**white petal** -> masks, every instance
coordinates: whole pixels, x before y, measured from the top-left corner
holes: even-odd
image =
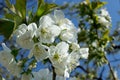
[[[45,43],[53,43],[55,39],[55,37],[56,37],[60,34],[60,30],[61,31],[59,27],[54,25],[49,26],[45,26],[41,25],[41,26],[37,32],[40,37],[39,41],[40,39],[40,42]]]
[[[21,80],[31,80],[32,76],[31,74],[26,75],[28,74],[23,74]]]
[[[57,68],[55,68],[55,73],[60,76],[64,76],[65,69]]]
[[[107,12],[105,8],[103,9],[101,9],[101,16],[109,16],[108,10]]]
[[[81,57],[87,59],[89,54],[89,48],[80,48],[80,51]]]
[[[42,25],[46,26],[47,25],[48,26],[54,24],[54,22],[51,16],[52,15],[47,14],[49,15],[46,15],[40,18],[39,23],[39,25]],[[40,27],[41,26],[39,26],[39,27]]]
[[[2,43],[3,50],[1,51],[0,52],[0,62],[3,66],[7,67],[10,63],[11,62],[15,61],[12,59],[14,58],[12,54],[11,55],[11,50],[4,44],[6,43]]]
[[[58,52],[59,53],[63,54],[64,56],[66,52],[67,54],[69,47],[69,45],[65,42],[61,42],[57,44],[56,48]]]
[[[9,52],[11,52],[11,50],[7,47],[5,43],[2,43],[2,48],[3,46],[4,51]]]
[[[39,43],[35,44],[33,48],[31,50],[29,56],[30,58],[33,54],[38,61],[41,60],[48,58],[49,54],[49,47],[46,46],[41,44],[42,43]]]
[[[97,17],[99,18],[99,23],[107,27],[109,27],[111,23],[112,22],[110,22],[104,17],[102,16]]]
[[[13,58],[14,58],[11,53],[5,51],[1,51],[0,54],[0,62],[3,66],[7,67]]]
[[[25,33],[27,29],[27,25],[26,24],[22,24],[18,26],[18,30],[17,28],[16,31],[13,33],[17,36],[19,36]]]
[[[28,31],[26,33],[20,36],[16,39],[16,42],[23,48],[27,49],[31,49],[33,47],[34,43],[34,42],[31,37],[31,33],[32,32]]]
[[[79,44],[75,43],[71,43],[71,47],[70,48],[75,51],[76,50],[80,49],[80,48]]]
[[[55,37],[59,35],[61,31],[61,30],[58,26],[52,25],[50,28],[50,30],[51,34]]]
[[[34,23],[32,23],[28,25],[28,30],[34,31],[37,30],[37,25]]]
[[[34,80],[52,80],[52,74],[50,73],[48,69],[42,69],[38,72],[33,72]]]
[[[56,79],[57,80],[66,80],[66,78],[62,76],[58,76],[57,74]]]
[[[44,76],[49,74],[49,69],[41,69],[39,72],[39,74]]]
[[[16,63],[13,63],[11,64],[7,67],[8,71],[11,71],[9,72],[15,76],[19,77],[22,70],[19,66],[18,67]]]
[[[32,39],[35,35],[36,37],[37,25],[35,23],[32,23],[28,25],[28,31],[32,31],[31,32]]]
[[[68,69],[66,69],[64,73],[64,77],[66,78],[70,78],[69,77]]]
[[[68,43],[77,42],[77,32],[75,32],[72,30],[64,30],[63,32],[62,30],[60,37],[63,41],[67,41]]]
[[[55,10],[54,13],[54,15],[57,20],[61,20],[65,18],[63,17],[65,17],[63,12],[60,10]]]
[[[80,54],[77,52],[76,51],[72,51],[69,55],[67,59],[67,63],[69,71],[71,71],[79,65]]]

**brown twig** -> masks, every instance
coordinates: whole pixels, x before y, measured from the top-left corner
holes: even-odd
[[[53,80],[56,80],[56,75],[54,67],[52,65],[53,73]]]
[[[109,61],[106,56],[104,56],[105,58],[108,62],[108,66],[112,75],[113,79],[113,80],[117,80],[117,78],[116,78],[112,67]]]
[[[84,72],[88,74],[90,72],[88,71],[81,66],[80,65],[76,67],[79,68],[83,70]]]

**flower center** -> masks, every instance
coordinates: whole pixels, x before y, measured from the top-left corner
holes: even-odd
[[[43,27],[41,30],[41,32],[43,35],[47,33],[47,31],[48,33],[47,28]]]
[[[60,58],[58,54],[59,53],[55,53],[53,57],[54,60],[58,60]]]

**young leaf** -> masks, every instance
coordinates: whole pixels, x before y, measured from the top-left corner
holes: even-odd
[[[22,1],[20,0],[16,0],[15,9],[16,7],[17,15],[18,13],[20,17],[21,16],[24,20],[26,17],[26,6],[27,0]]]
[[[3,36],[7,39],[9,39],[9,38],[11,35],[13,31],[14,26],[14,22],[8,20],[2,19],[0,19],[0,34],[5,35]]]

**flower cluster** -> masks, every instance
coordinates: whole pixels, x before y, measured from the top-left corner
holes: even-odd
[[[29,57],[35,56],[35,57],[37,61],[41,61],[45,59],[49,58],[51,62],[55,69],[56,74],[62,76],[69,77],[69,72],[75,68],[75,67],[79,65],[79,59],[82,58],[87,58],[88,56],[88,48],[80,48],[78,43],[77,42],[77,29],[69,19],[65,18],[65,17],[62,11],[58,10],[55,10],[54,13],[54,15],[50,15],[50,14],[44,16],[40,18],[39,25],[39,27],[34,23],[29,24],[28,26],[24,24],[21,24],[17,30],[16,29],[17,37],[16,42],[23,48],[30,49],[30,52]]]
[[[16,43],[17,43],[19,47],[30,50],[30,52],[28,56],[30,59],[33,55],[37,61],[42,61],[46,59],[49,59],[51,63],[55,70],[55,72],[58,76],[69,77],[70,72],[79,65],[79,60],[80,58],[84,58],[87,59],[88,55],[88,48],[80,48],[80,47],[77,41],[77,36],[78,30],[74,25],[69,19],[65,18],[64,13],[60,10],[55,10],[54,13],[54,15],[50,14],[48,14],[44,16],[41,17],[39,21],[39,23],[38,27],[36,23],[32,23],[27,26],[26,24],[21,24],[15,32],[16,39]],[[0,55],[6,55],[2,58],[8,58],[8,59],[2,59],[0,63],[4,64],[4,66],[8,66],[7,64],[11,63],[10,62],[10,60],[13,59],[12,55],[10,55],[10,50],[6,50],[2,52],[0,52]],[[34,72],[32,73],[34,76],[35,80],[40,80],[40,76],[38,72]],[[27,76],[24,74],[23,73],[22,79],[25,80],[27,79],[28,80]],[[6,57],[6,56],[11,56],[10,58]],[[46,76],[48,76],[53,73],[51,73]],[[6,62],[3,61],[6,60]],[[12,63],[11,65],[13,65]],[[48,80],[47,78],[46,80]],[[18,72],[18,69],[17,70]]]
[[[100,11],[100,15],[98,17],[98,22],[104,26],[108,28],[109,28],[109,27],[111,24],[111,18],[107,10],[105,9],[101,9]]]
[[[15,61],[14,57],[11,53],[11,50],[3,43],[2,42],[3,51],[0,51],[0,57],[1,55],[0,59],[0,63],[7,68],[7,70],[11,72],[12,75],[13,73],[13,75],[18,77],[21,71],[22,70],[19,66]]]

